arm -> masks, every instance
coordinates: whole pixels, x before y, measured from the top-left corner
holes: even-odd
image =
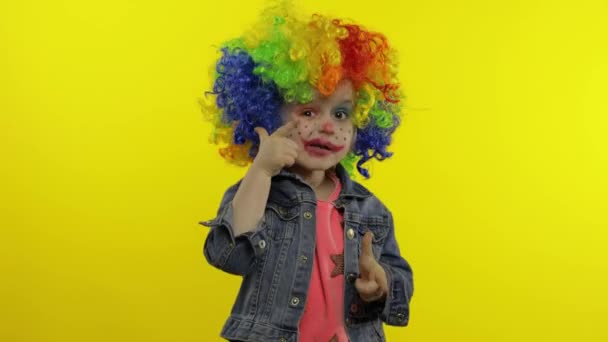
[[[277,129],[270,137],[264,128],[256,127],[256,131],[260,137],[260,147],[255,159],[244,178],[238,183],[228,189],[224,195],[216,218],[212,220],[198,223],[212,228],[205,241],[204,248],[204,255],[210,264],[228,273],[239,275],[245,275],[249,273],[256,260],[265,250],[265,223],[263,218],[270,191],[271,177],[277,174],[285,165],[293,165],[298,152],[298,146],[292,141],[286,138],[297,126],[297,122],[290,122]]]
[[[208,221],[201,221],[200,224],[211,228],[206,238],[203,249],[204,255],[209,264],[228,273],[242,276],[246,275],[252,270],[255,263],[256,257],[261,255],[264,251],[264,243],[260,242],[266,239],[264,228],[265,224],[263,217],[257,220],[255,224],[249,229],[237,235],[234,232],[234,224],[241,212],[238,205],[234,205],[236,196],[244,187],[246,180],[245,178],[236,184],[230,187],[225,193],[222,199],[216,218]],[[245,210],[245,215],[251,215],[253,212]],[[243,218],[239,219],[242,223]],[[251,176],[250,180],[255,178]]]
[[[294,142],[287,138],[297,126],[297,122],[292,121],[277,129],[270,137],[263,127],[256,127],[255,131],[259,135],[260,141],[259,151],[254,161],[243,180],[236,194],[232,203],[235,214],[234,218],[233,231],[236,236],[255,230],[264,213],[269,194],[271,182],[271,177],[279,173],[284,166],[289,166],[294,164],[299,148]]]
[[[390,325],[403,326],[407,325],[409,320],[409,303],[413,293],[412,271],[410,265],[402,258],[395,238],[392,215],[388,211],[389,221],[388,234],[384,241],[378,260],[374,257],[372,243],[372,232],[367,231],[362,239],[361,253],[359,259],[360,276],[355,282],[355,287],[359,295],[363,309],[360,315],[368,318],[379,317],[386,323]]]
[[[388,291],[380,317],[387,325],[406,326],[409,321],[409,305],[414,292],[413,283],[413,274],[412,269],[408,262],[401,256],[398,244],[395,238],[393,220],[392,214],[389,211],[390,229],[379,262],[384,269],[387,277]]]
[[[235,212],[233,228],[234,236],[238,236],[256,229],[264,213],[270,191],[271,179],[267,174],[254,163],[250,168],[241,183],[232,202],[233,211]]]

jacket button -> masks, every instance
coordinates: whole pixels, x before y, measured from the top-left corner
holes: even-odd
[[[350,309],[350,311],[354,313],[358,312],[359,307],[358,306],[357,304],[351,304]]]
[[[279,342],[287,342],[287,339],[285,337],[281,337],[279,340]]]
[[[306,257],[308,256],[302,255],[299,257],[300,261],[301,264],[305,264],[306,263],[308,258]]]
[[[348,239],[351,240],[354,238],[355,234],[353,229],[351,228],[349,228],[346,233]]]
[[[258,242],[258,246],[262,249],[264,249],[266,247],[266,243],[265,240],[261,240]]]
[[[354,273],[349,273],[347,276],[347,281],[351,283],[354,283],[356,281],[357,277],[358,276]]]
[[[351,320],[348,316],[345,320],[345,322],[347,326],[351,324]]]
[[[281,207],[279,209],[279,213],[283,216],[285,216],[287,212],[287,210],[285,208]]]
[[[292,297],[291,300],[291,304],[292,306],[296,306],[298,305],[300,301],[298,297]]]
[[[399,321],[403,321],[405,319],[405,315],[402,313],[398,313],[396,316]]]
[[[306,211],[305,213],[304,211],[304,218],[310,220],[312,217],[313,216],[311,212],[310,211]]]

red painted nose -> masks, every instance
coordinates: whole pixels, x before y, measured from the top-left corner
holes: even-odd
[[[331,121],[327,121],[321,125],[322,130],[327,133],[334,133],[334,126],[332,122]]]

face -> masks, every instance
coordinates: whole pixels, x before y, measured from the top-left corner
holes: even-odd
[[[354,140],[355,128],[351,117],[354,108],[355,94],[351,80],[342,80],[331,95],[326,97],[316,92],[312,102],[304,104],[286,104],[282,109],[283,122],[298,121],[298,127],[293,132],[290,138],[296,142],[302,148],[296,160],[296,165],[309,170],[327,170],[338,164],[351,149]]]

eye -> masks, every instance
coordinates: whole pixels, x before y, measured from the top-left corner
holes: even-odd
[[[344,110],[339,110],[335,112],[336,119],[337,118],[341,120],[346,119],[348,116],[348,112]]]
[[[304,110],[302,113],[302,115],[309,117],[310,117],[315,113],[311,110]]]

